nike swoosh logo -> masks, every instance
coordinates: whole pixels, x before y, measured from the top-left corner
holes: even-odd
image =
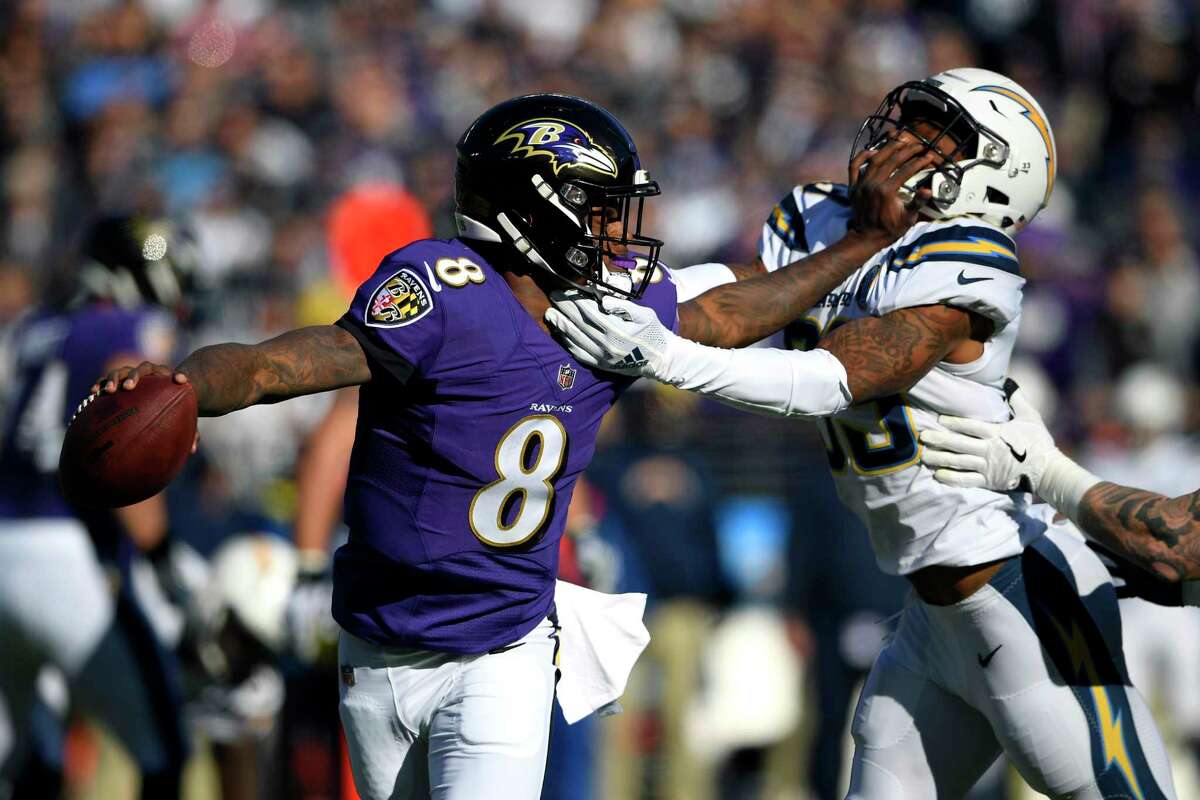
[[[990,663],[998,651],[1004,644],[1000,644],[985,656],[977,654],[978,662],[981,668],[986,668]]]
[[[1023,463],[1025,460],[1027,455],[1027,451],[1018,453],[1012,445],[1005,440],[1002,439],[1010,451],[1013,456],[1019,463]]]
[[[983,281],[993,280],[993,277],[978,277],[970,278],[965,275],[965,271],[960,271],[957,277],[958,284],[963,285],[967,285]]]

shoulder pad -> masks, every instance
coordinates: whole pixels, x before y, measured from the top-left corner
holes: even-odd
[[[431,261],[443,257],[459,257],[469,254],[474,254],[464,244],[454,239],[447,240],[430,238],[414,241],[387,254],[384,258],[384,262],[393,261],[417,264],[427,260]]]
[[[826,182],[817,182],[795,187],[772,210],[766,223],[770,230],[777,235],[789,250],[807,252],[810,248],[806,233],[806,218],[810,216],[816,205],[824,201],[829,201],[841,207],[849,207],[848,187],[844,184],[837,184]]]
[[[767,220],[767,224],[771,231],[777,235],[789,250],[800,251],[805,251],[809,250],[805,232],[805,225],[803,217],[797,203],[795,189],[786,195],[772,210]]]
[[[815,182],[804,185],[802,192],[806,194],[814,194],[832,201],[840,205],[848,206],[850,203],[848,185],[840,183],[824,182]]]
[[[946,261],[965,263],[994,268],[1016,275],[1021,274],[1014,240],[998,229],[980,224],[966,224],[940,227],[926,231],[910,242],[894,249],[888,263],[888,268],[893,270],[910,269],[927,262]]]

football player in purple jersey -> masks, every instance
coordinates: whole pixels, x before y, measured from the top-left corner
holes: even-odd
[[[161,495],[115,512],[83,512],[68,505],[59,488],[57,464],[66,424],[97,373],[133,359],[170,357],[174,339],[174,317],[196,255],[187,233],[164,221],[116,215],[97,220],[85,235],[78,266],[58,300],[29,311],[15,326],[11,341],[15,358],[0,446],[0,557],[6,573],[0,584],[0,639],[5,645],[0,663],[0,779],[16,782],[15,792],[51,797],[60,781],[61,753],[34,750],[44,769],[28,769],[35,685],[44,667],[57,668],[66,677],[72,703],[102,721],[124,745],[142,773],[142,797],[177,797],[186,748],[173,657],[162,650],[130,587],[130,558],[136,547],[168,567],[166,500]],[[31,787],[32,775],[42,782]]]
[[[644,169],[629,133],[610,113],[582,99],[542,93],[515,98],[487,110],[457,143],[456,239],[419,241],[387,255],[337,323],[292,331],[258,345],[222,344],[200,349],[177,366],[174,379],[194,383],[202,416],[360,384],[359,416],[344,504],[350,540],[335,553],[333,613],[340,628],[341,708],[357,789],[364,798],[479,798],[502,790],[511,798],[537,798],[541,788],[556,667],[555,582],[559,544],[574,483],[591,458],[600,420],[632,380],[582,367],[552,338],[542,319],[552,291],[569,287],[599,297],[627,297],[652,310],[667,327],[697,341],[728,347],[748,344],[779,330],[915,221],[915,211],[897,198],[898,186],[929,162],[917,147],[896,142],[853,165],[855,224],[844,239],[795,268],[762,275],[759,263],[699,270],[707,286],[742,278],[680,304],[675,282],[657,260],[662,243],[643,231],[643,205],[660,191]],[[144,373],[172,374],[168,367],[147,363],[109,372],[92,390],[130,389]]]

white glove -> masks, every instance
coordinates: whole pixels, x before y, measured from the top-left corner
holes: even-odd
[[[1036,493],[1058,510],[1074,520],[1084,493],[1099,480],[1060,452],[1038,412],[1017,388],[1009,397],[1014,419],[1003,423],[992,423],[941,414],[938,422],[947,429],[921,431],[922,463],[935,469],[934,477],[941,482],[956,487],[983,488],[999,491],[1023,490]]]
[[[733,350],[711,347],[679,337],[662,324],[652,310],[623,300],[604,297],[602,309],[595,299],[576,293],[552,296],[553,307],[546,311],[546,321],[559,331],[567,349],[581,364],[628,375],[648,377],[688,391],[709,395],[721,401],[760,414],[814,417],[828,416],[845,409],[851,402],[846,369],[832,353],[821,349],[805,352],[760,348]]]
[[[333,588],[332,577],[327,564],[323,566],[311,563],[305,566],[303,562],[286,609],[286,622],[292,653],[304,663],[311,664],[326,660],[334,660],[337,648],[338,627],[331,614]]]
[[[603,298],[603,306],[593,297],[574,290],[555,292],[551,296],[553,306],[545,312],[545,320],[560,333],[564,346],[580,363],[593,368],[629,375],[665,379],[671,341],[678,338],[661,323],[652,309],[624,300],[608,297]]]
[[[922,462],[935,469],[935,478],[949,486],[985,488],[997,491],[1015,490],[1025,482],[1026,490],[1036,492],[1049,460],[1059,453],[1053,439],[1035,408],[1025,400],[1024,394],[1018,389],[1010,399],[1014,419],[1004,423],[993,423],[942,414],[937,421],[948,430],[923,430],[919,436],[923,445]]]

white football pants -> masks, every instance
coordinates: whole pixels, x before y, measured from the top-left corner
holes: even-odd
[[[161,667],[145,641],[132,639],[119,623],[118,604],[85,528],[73,518],[0,522],[0,563],[4,568],[0,586],[0,764],[6,774],[18,769],[28,747],[29,716],[39,674],[46,665],[56,666],[67,678],[72,705],[105,725],[123,743],[142,771],[156,773],[180,768],[182,756],[179,734],[163,717],[170,702],[157,696],[147,672]]]
[[[1200,739],[1200,608],[1192,607],[1173,608],[1160,606],[1138,598],[1121,600],[1122,623],[1125,636],[1125,652],[1131,678],[1156,709],[1162,708],[1165,726],[1186,739]]]
[[[431,798],[435,800],[475,800],[486,797],[502,797],[506,800],[536,800],[540,796],[546,763],[550,718],[555,691],[557,634],[553,623],[546,619],[518,642],[486,654],[466,656],[417,649],[380,647],[341,631],[339,646],[341,715],[356,788],[363,800]]]
[[[1003,566],[987,585],[956,605],[932,606],[911,595],[894,638],[879,656],[867,680],[851,727],[856,745],[848,800],[949,800],[961,798],[1002,751],[1033,789],[1054,798],[1163,800],[1176,798],[1162,740],[1140,694],[1129,682],[1122,652],[1121,618],[1109,573],[1083,541],[1063,526],[1055,526]]]

